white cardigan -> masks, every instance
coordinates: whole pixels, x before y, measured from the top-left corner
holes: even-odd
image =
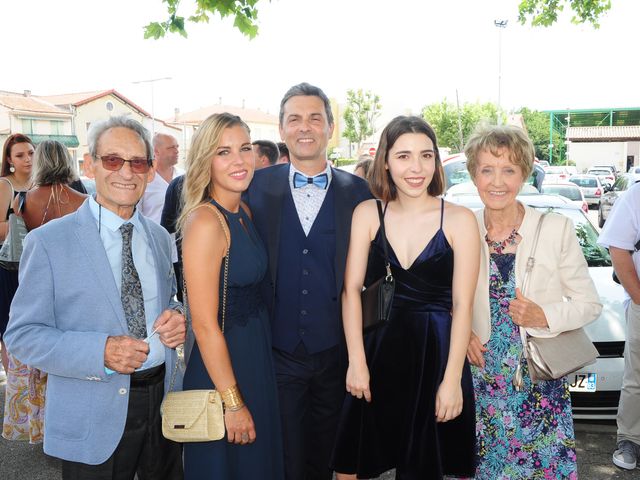
[[[525,328],[530,335],[538,337],[553,337],[562,332],[579,328],[597,319],[602,309],[599,297],[588,271],[588,267],[575,233],[573,223],[566,216],[551,213],[545,216],[535,256],[535,263],[524,296],[538,304],[544,310],[549,328]],[[482,344],[487,344],[491,334],[491,325],[489,301],[489,249],[484,239],[487,232],[484,222],[484,210],[478,210],[476,216],[482,241],[479,278],[475,294],[473,313],[473,331],[479,338]],[[519,232],[521,240],[517,247],[515,264],[516,286],[521,287],[526,266],[541,213],[530,207],[524,205],[525,213]]]

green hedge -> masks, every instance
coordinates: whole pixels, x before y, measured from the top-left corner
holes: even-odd
[[[340,167],[348,165],[354,165],[359,161],[356,159],[345,158],[341,158],[334,161],[334,166],[336,167]]]

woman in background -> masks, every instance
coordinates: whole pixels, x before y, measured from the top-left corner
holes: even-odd
[[[0,168],[0,212],[5,212],[4,220],[0,220],[0,241],[3,242],[8,233],[8,218],[12,211],[11,206],[14,198],[18,192],[26,191],[30,186],[30,179],[32,164],[32,157],[36,148],[30,138],[22,134],[13,134],[5,141],[2,153],[2,162]],[[10,305],[18,286],[18,271],[10,271],[0,267],[0,343],[2,358],[2,363],[5,373],[8,369],[8,359],[5,345],[1,338],[4,334],[8,322]]]
[[[28,231],[32,230],[52,220],[77,210],[87,197],[67,186],[78,178],[75,174],[72,160],[66,147],[57,141],[43,141],[35,150],[31,172],[31,183],[36,186],[27,192],[21,212],[16,198],[13,203],[13,210],[23,217]],[[43,438],[44,407],[46,384],[46,373],[22,363],[9,354],[9,366],[7,373],[3,430],[3,437],[10,440],[28,440],[32,443],[40,443]]]

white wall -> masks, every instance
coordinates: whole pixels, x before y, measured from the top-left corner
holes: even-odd
[[[568,158],[575,162],[578,172],[584,172],[593,165],[614,165],[618,170],[622,171],[626,165],[627,147],[627,142],[608,142],[594,143],[582,142],[578,143],[573,142],[569,143]]]

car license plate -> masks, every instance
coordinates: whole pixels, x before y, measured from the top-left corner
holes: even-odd
[[[596,392],[597,376],[595,373],[577,373],[573,375],[573,379],[569,378],[570,382],[569,386],[569,390],[573,392]]]

